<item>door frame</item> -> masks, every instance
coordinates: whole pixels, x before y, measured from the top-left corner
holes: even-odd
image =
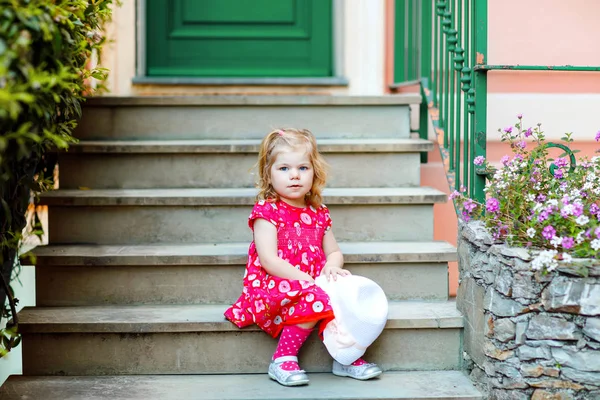
[[[333,49],[333,69],[334,75],[330,77],[282,78],[181,78],[150,78],[150,80],[163,81],[166,83],[182,83],[189,82],[190,84],[197,83],[225,83],[229,82],[238,84],[248,82],[259,82],[265,84],[271,83],[276,84],[296,83],[301,84],[317,84],[321,82],[324,84],[328,84],[345,81],[343,63],[344,56],[343,52],[344,44],[343,38],[344,24],[344,0],[332,0],[333,13],[332,14],[333,19],[332,23]],[[146,74],[146,0],[136,0],[136,76],[133,80],[146,81],[148,78]]]

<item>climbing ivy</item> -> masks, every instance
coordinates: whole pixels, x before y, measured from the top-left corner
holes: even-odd
[[[89,66],[92,54],[99,54],[105,40],[101,28],[111,18],[112,4],[119,0],[0,0],[0,267],[0,301],[1,309],[0,320],[13,318],[4,329],[0,330],[0,358],[20,342],[16,309],[17,302],[9,285],[19,267],[19,249],[27,222],[27,211],[34,208],[38,195],[53,187],[53,173],[56,162],[56,151],[67,148],[76,139],[71,135],[81,115],[81,105],[85,95],[91,95],[103,86],[92,87],[93,78],[101,83],[106,77],[106,70]],[[33,234],[41,235],[41,224],[33,213]],[[7,295],[10,303],[5,307]]]

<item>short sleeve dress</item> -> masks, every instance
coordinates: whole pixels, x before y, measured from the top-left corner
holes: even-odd
[[[240,328],[250,325],[254,323],[273,337],[277,337],[285,325],[292,325],[321,319],[323,328],[333,317],[333,312],[327,294],[319,287],[307,281],[286,279],[270,275],[261,266],[254,242],[249,246],[248,261],[243,280],[243,290],[240,297],[224,314],[226,318]],[[321,272],[326,260],[322,245],[324,235],[332,227],[328,209],[324,205],[316,209],[310,205],[304,208],[292,206],[282,201],[259,201],[254,207],[249,218],[249,227],[253,229],[255,219],[261,218],[271,223],[277,228],[278,256],[297,268],[316,278]]]

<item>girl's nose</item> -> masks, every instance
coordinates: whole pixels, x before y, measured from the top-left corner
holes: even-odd
[[[290,171],[290,175],[292,179],[297,179],[299,178],[299,174],[298,170],[294,169],[291,169]]]

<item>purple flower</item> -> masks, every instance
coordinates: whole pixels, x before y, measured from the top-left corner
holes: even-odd
[[[513,128],[514,127],[510,126],[505,128],[504,127],[504,132],[509,133],[511,133]]]
[[[486,210],[489,212],[497,212],[499,209],[499,201],[495,198],[489,198],[486,202]]]
[[[594,231],[595,236],[598,238],[600,238],[600,226],[598,229],[597,227]]]
[[[461,196],[461,193],[456,190],[454,190],[449,196],[449,200],[452,200],[456,198]]]
[[[558,168],[554,170],[554,177],[558,179],[562,179],[564,175],[563,176],[563,171],[560,169]]]
[[[464,204],[463,204],[466,211],[470,214],[477,206],[477,204],[471,199],[467,199]]]
[[[533,132],[532,134],[532,130],[531,127],[527,129],[524,133],[525,137],[529,137],[532,136]]]
[[[549,215],[547,210],[544,210],[539,214],[538,219],[539,222],[543,222],[543,221],[547,220]]]
[[[523,139],[523,141],[520,141],[516,143],[516,145],[518,148],[525,149],[526,147],[526,143]]]
[[[568,164],[568,162],[566,158],[562,157],[557,159],[556,159],[554,163],[557,167],[566,167]]]
[[[574,204],[573,215],[576,217],[578,217],[582,215],[584,210],[583,205],[578,203],[576,203]]]
[[[522,119],[523,116],[520,112],[517,116],[518,119]]]
[[[591,214],[596,214],[600,209],[597,204],[594,203],[590,205],[589,210]]]
[[[471,219],[470,218],[469,214],[465,211],[463,211],[462,214],[464,221],[467,222]]]
[[[508,155],[504,155],[501,159],[502,164],[506,166],[509,162],[510,158]]]
[[[537,201],[540,202],[540,203],[545,201],[547,197],[543,194],[539,194],[537,197]]]
[[[473,160],[474,165],[480,166],[484,164],[485,160],[486,159],[482,156],[477,156],[476,158],[475,156],[474,162]]]
[[[574,245],[574,239],[571,237],[564,237],[562,240],[562,247],[565,249],[571,249]]]
[[[523,156],[520,154],[516,154],[514,158],[514,160],[523,161]]]
[[[542,236],[548,240],[552,239],[555,235],[556,234],[556,230],[550,225],[548,226],[546,226],[542,231]]]
[[[600,141],[600,130],[596,133],[595,138],[595,140],[598,141]]]

